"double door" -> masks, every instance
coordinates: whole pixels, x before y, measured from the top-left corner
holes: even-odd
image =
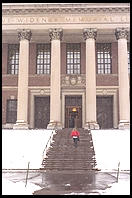
[[[113,96],[97,96],[96,103],[97,101],[97,122],[99,125],[101,129],[108,129],[113,128]]]
[[[35,99],[35,120],[34,118],[35,122],[35,128],[42,129],[46,129],[48,124],[50,120],[50,97],[48,96],[42,97],[36,96]]]
[[[78,128],[82,128],[82,97],[80,96],[66,96],[65,99],[65,128],[72,128],[76,127]]]

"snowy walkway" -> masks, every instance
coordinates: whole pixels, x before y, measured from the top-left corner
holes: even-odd
[[[28,162],[30,162],[30,169],[38,169],[41,167],[42,157],[43,151],[48,140],[52,132],[51,130],[24,130],[26,131],[20,130],[2,130],[2,169],[27,169]],[[96,155],[97,164],[97,168],[107,172],[114,170],[114,171],[118,169],[118,164],[120,161],[120,170],[130,170],[130,130],[92,130],[92,134],[94,147]],[[40,187],[31,185],[31,190],[30,188],[30,184],[28,184],[29,191],[26,189],[25,191],[25,183],[22,184],[21,182],[13,183],[7,179],[2,178],[2,188],[3,194],[8,194],[10,189],[19,189],[20,194],[32,194],[35,190],[40,189]],[[119,180],[119,183],[114,183],[111,188],[108,188],[108,194],[111,194],[113,189],[114,194],[122,193],[129,194],[130,190],[129,186],[130,182],[128,178],[128,180]],[[119,188],[123,189],[119,193]],[[10,192],[11,193],[16,194],[15,190],[14,193]],[[15,185],[15,188],[12,187]],[[117,188],[117,192],[115,192],[116,190]],[[124,188],[121,187],[124,186]]]

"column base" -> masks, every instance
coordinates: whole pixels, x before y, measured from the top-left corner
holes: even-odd
[[[14,124],[10,123],[7,123],[2,125],[2,129],[13,129]]]
[[[27,129],[25,130],[29,129],[29,125],[23,120],[20,120],[16,121],[16,124],[14,124],[13,129]]]
[[[98,126],[97,122],[86,122],[85,127],[84,125],[84,129],[99,129],[99,124]]]
[[[48,129],[62,129],[62,123],[58,121],[51,120],[48,125],[47,128]]]
[[[126,120],[120,120],[118,127],[120,129],[130,129],[130,122]]]

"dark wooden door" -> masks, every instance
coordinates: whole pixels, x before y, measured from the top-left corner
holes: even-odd
[[[113,128],[113,96],[97,96],[97,121],[101,129],[108,129]]]
[[[82,97],[80,96],[66,96],[65,99],[65,128],[75,128],[73,127],[81,128],[82,126]],[[76,112],[73,112],[73,108],[76,108]]]
[[[48,96],[44,97],[40,97],[36,96],[35,99],[35,128],[40,128],[38,129],[42,128],[46,129],[48,124],[50,120],[50,97]]]

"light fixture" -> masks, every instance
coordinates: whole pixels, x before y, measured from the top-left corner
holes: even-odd
[[[72,110],[72,112],[76,112],[77,111],[76,107],[73,107]]]

